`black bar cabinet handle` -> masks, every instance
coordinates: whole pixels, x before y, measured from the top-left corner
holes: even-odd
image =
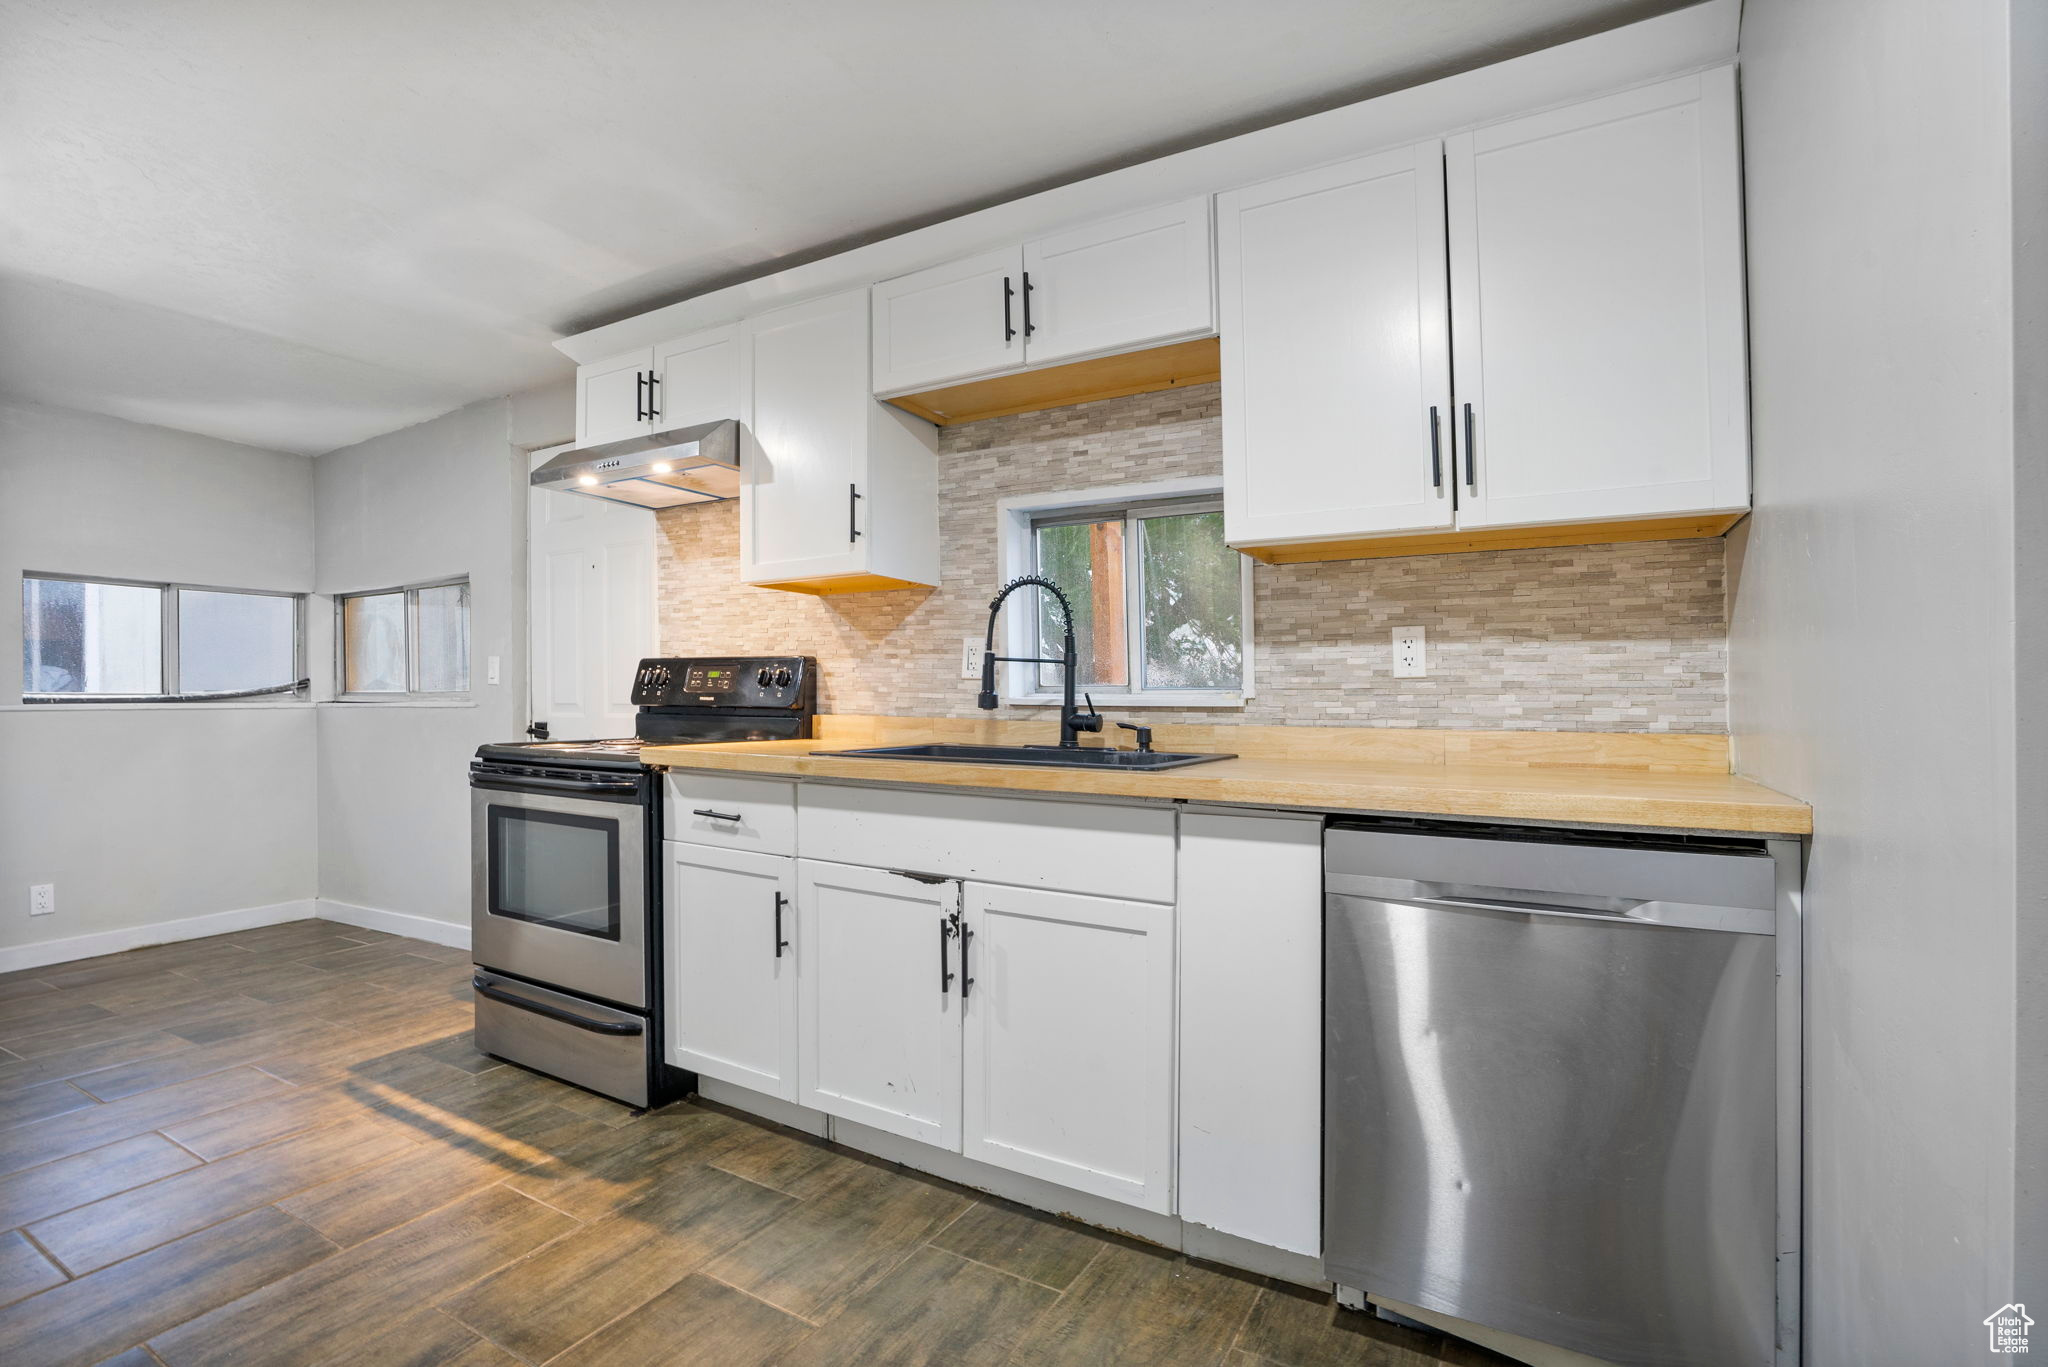
[[[1035,287],[1031,284],[1028,270],[1022,273],[1022,286],[1023,298],[1022,303],[1023,331],[1027,340],[1035,331],[1035,326],[1032,320],[1031,295]]]
[[[786,895],[779,892],[775,894],[774,917],[774,935],[775,943],[774,956],[779,959],[783,956],[783,950],[789,947],[789,942],[783,936],[783,912],[788,899]]]
[[[647,374],[636,370],[636,421],[643,421],[647,419],[645,400],[645,394]]]
[[[950,966],[949,940],[953,932],[953,917],[943,914],[939,919],[939,956],[941,968],[941,988],[942,996],[947,994],[954,976]]]
[[[596,1033],[611,1035],[632,1035],[642,1033],[643,1027],[639,1021],[595,1020],[549,1004],[517,996],[498,988],[485,977],[473,976],[472,987],[478,994],[495,1001]]]
[[[857,540],[862,534],[858,524],[858,503],[862,497],[858,490],[857,484],[849,484],[849,543]]]
[[[647,373],[647,420],[658,420],[660,416],[656,391],[660,381],[656,373],[651,370]]]
[[[1476,494],[1476,466],[1473,405],[1468,402],[1463,405],[1464,437],[1464,451],[1466,467],[1466,483],[1472,492]]]
[[[1439,490],[1443,488],[1443,476],[1441,454],[1440,414],[1438,407],[1433,405],[1429,409],[1432,467],[1433,487]]]
[[[960,946],[960,976],[962,987],[961,995],[963,1003],[968,999],[971,988],[975,980],[969,973],[969,943],[973,937],[973,931],[963,923],[959,926]]]
[[[1003,310],[1005,343],[1016,338],[1016,331],[1012,321],[1012,302],[1015,292],[1011,277],[1006,274],[1003,278]]]
[[[742,814],[725,813],[710,809],[693,809],[692,815],[714,820],[738,823],[743,820]]]

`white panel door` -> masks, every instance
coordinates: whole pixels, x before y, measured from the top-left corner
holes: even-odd
[[[970,1158],[1161,1213],[1171,1212],[1174,1133],[1173,907],[974,883],[965,886],[963,1153]]]
[[[633,436],[652,430],[646,415],[647,388],[645,382],[653,363],[651,349],[642,348],[578,368],[577,382],[576,428],[578,445],[596,444]]]
[[[742,578],[758,582],[858,573],[866,568],[858,500],[867,486],[871,397],[869,381],[868,291],[862,288],[751,318],[742,326],[746,437],[742,444]]]
[[[876,394],[908,393],[1020,366],[1026,357],[1021,320],[1021,255],[1018,248],[1008,247],[880,283],[873,287],[873,389]]]
[[[656,376],[654,430],[667,430],[740,417],[741,396],[739,327],[735,324],[708,330],[654,348],[650,368]]]
[[[1226,537],[1234,544],[1263,544],[1448,527],[1452,522],[1448,309],[1440,143],[1432,141],[1226,193],[1217,198],[1223,403]]]
[[[637,709],[629,702],[633,675],[640,658],[657,653],[653,512],[550,489],[529,492],[529,704],[531,720],[546,723],[553,739],[593,739],[633,735]],[[536,467],[566,447],[534,453]]]
[[[1446,146],[1460,441],[1469,420],[1475,443],[1461,458],[1460,526],[1504,526],[1739,509],[1748,506],[1747,412],[1737,135],[1733,69],[1722,68],[1452,137]]]
[[[796,1099],[797,957],[794,862],[792,858],[667,841],[664,895],[667,1053],[669,1064],[787,1100]]]
[[[960,988],[951,952],[959,899],[958,882],[929,884],[887,871],[799,859],[799,1102],[833,1115],[956,1152],[960,1149]]]
[[[1029,292],[1029,324],[1024,337],[1025,360],[1034,365],[1118,352],[1205,334],[1214,331],[1212,238],[1209,197],[1204,196],[1039,239],[1024,245],[1023,268]]]

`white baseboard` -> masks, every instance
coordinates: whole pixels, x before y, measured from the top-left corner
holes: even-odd
[[[153,945],[207,937],[235,931],[307,919],[315,915],[313,898],[224,911],[168,921],[16,946],[0,947],[0,972],[12,972],[87,959]]]
[[[316,900],[316,914],[319,918],[463,949],[471,946],[470,926],[466,923],[455,923],[427,917],[356,905],[324,898]]]

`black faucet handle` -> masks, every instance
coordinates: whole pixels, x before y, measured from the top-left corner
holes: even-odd
[[[1136,732],[1137,750],[1141,753],[1151,753],[1153,742],[1153,731],[1151,727],[1137,725],[1129,723],[1118,723],[1119,728]]]
[[[1092,702],[1092,697],[1084,692],[1083,697],[1088,710],[1086,714],[1075,712],[1070,718],[1070,723],[1076,731],[1099,732],[1103,729],[1104,721]]]

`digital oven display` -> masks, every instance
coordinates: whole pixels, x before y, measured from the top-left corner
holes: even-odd
[[[736,688],[737,672],[729,667],[713,667],[694,665],[687,671],[684,683],[684,692],[699,694],[719,694],[732,692]]]

